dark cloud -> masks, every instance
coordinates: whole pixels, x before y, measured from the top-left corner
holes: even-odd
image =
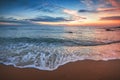
[[[109,17],[101,17],[100,21],[101,20],[120,20],[120,16],[113,16]]]
[[[71,21],[69,20],[68,20],[62,17],[54,17],[46,16],[43,16],[39,17],[31,19],[25,19],[19,20],[12,17],[7,18],[3,17],[0,17],[0,24],[2,22],[3,23],[7,23],[21,25],[37,25],[33,22],[41,21],[42,22],[54,22],[67,21]]]
[[[83,9],[78,11],[79,12],[88,12],[92,13],[93,12],[98,12],[96,11],[90,10],[86,10]]]
[[[78,10],[78,12],[79,12],[86,13],[84,12],[92,13],[105,12],[111,12],[116,11],[120,11],[120,8],[98,8],[98,10],[84,10],[86,9]]]
[[[40,21],[49,22],[53,22],[66,21],[70,21],[65,19],[66,18],[60,17],[56,17],[44,16],[40,16],[42,17],[38,17],[33,19],[29,19],[27,20],[34,21]]]
[[[14,22],[12,23],[17,22],[17,19],[16,19],[12,17],[7,18],[3,17],[0,17],[0,22],[12,22],[10,23]]]
[[[18,20],[12,17],[7,18],[3,17],[0,17],[0,22],[9,23],[11,23],[21,25],[30,25],[33,24],[29,21],[25,20]]]

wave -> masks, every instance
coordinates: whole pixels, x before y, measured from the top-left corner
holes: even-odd
[[[80,40],[70,39],[72,40],[68,39],[64,39],[52,38],[32,38],[22,37],[20,38],[0,38],[0,44],[7,43],[7,44],[10,43],[33,43],[37,44],[42,43],[46,43],[50,44],[50,43],[54,44],[58,44],[62,46],[93,46],[106,45],[116,43],[120,43],[120,39],[119,41],[110,41],[102,42],[98,41],[100,42],[96,41]]]
[[[84,42],[77,41],[73,40],[57,39],[53,38],[39,38],[35,39],[31,38],[0,38],[0,63],[2,63],[8,65],[14,65],[15,67],[26,68],[24,67],[29,67],[36,68],[42,70],[54,70],[58,68],[60,66],[69,62],[73,62],[79,60],[91,59],[92,60],[107,60],[116,59],[120,59],[120,51],[119,49],[120,45],[120,41],[115,41],[104,43],[92,41],[89,41],[89,43],[84,41]]]

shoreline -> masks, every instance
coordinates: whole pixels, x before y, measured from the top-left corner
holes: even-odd
[[[81,61],[71,62],[63,65],[59,67],[58,68],[58,69],[51,71],[41,70],[33,68],[20,68],[14,67],[11,65],[6,65],[0,64],[0,80],[120,80],[120,60],[115,60],[103,61],[99,60],[101,61],[87,60],[83,60]]]

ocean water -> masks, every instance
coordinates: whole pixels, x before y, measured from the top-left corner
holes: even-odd
[[[3,64],[8,65],[12,65],[16,67],[23,68],[36,68],[42,70],[54,70],[58,68],[60,66],[65,64],[69,62],[74,62],[74,61],[90,59],[91,60],[105,60],[105,61],[113,59],[120,59],[120,27],[93,27],[95,26],[87,27],[69,27],[63,26],[65,27],[59,26],[0,26],[0,63]]]

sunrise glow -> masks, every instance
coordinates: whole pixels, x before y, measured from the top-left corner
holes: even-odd
[[[17,3],[19,2],[14,2],[13,6],[6,5],[8,4],[12,5],[12,3],[8,2],[7,2],[3,4],[1,2],[0,13],[0,25],[51,25],[60,26],[58,25],[67,26],[99,26],[108,26],[115,25],[113,26],[120,25],[120,6],[120,1],[118,0],[96,0],[98,1],[90,0],[77,0],[68,2],[66,1],[60,0],[62,1],[51,0],[41,1],[39,4],[35,2],[28,2],[28,4],[27,5],[21,4]],[[19,6],[16,5],[21,5],[21,7]],[[32,6],[35,5],[37,6]],[[8,9],[9,6],[9,11]]]

